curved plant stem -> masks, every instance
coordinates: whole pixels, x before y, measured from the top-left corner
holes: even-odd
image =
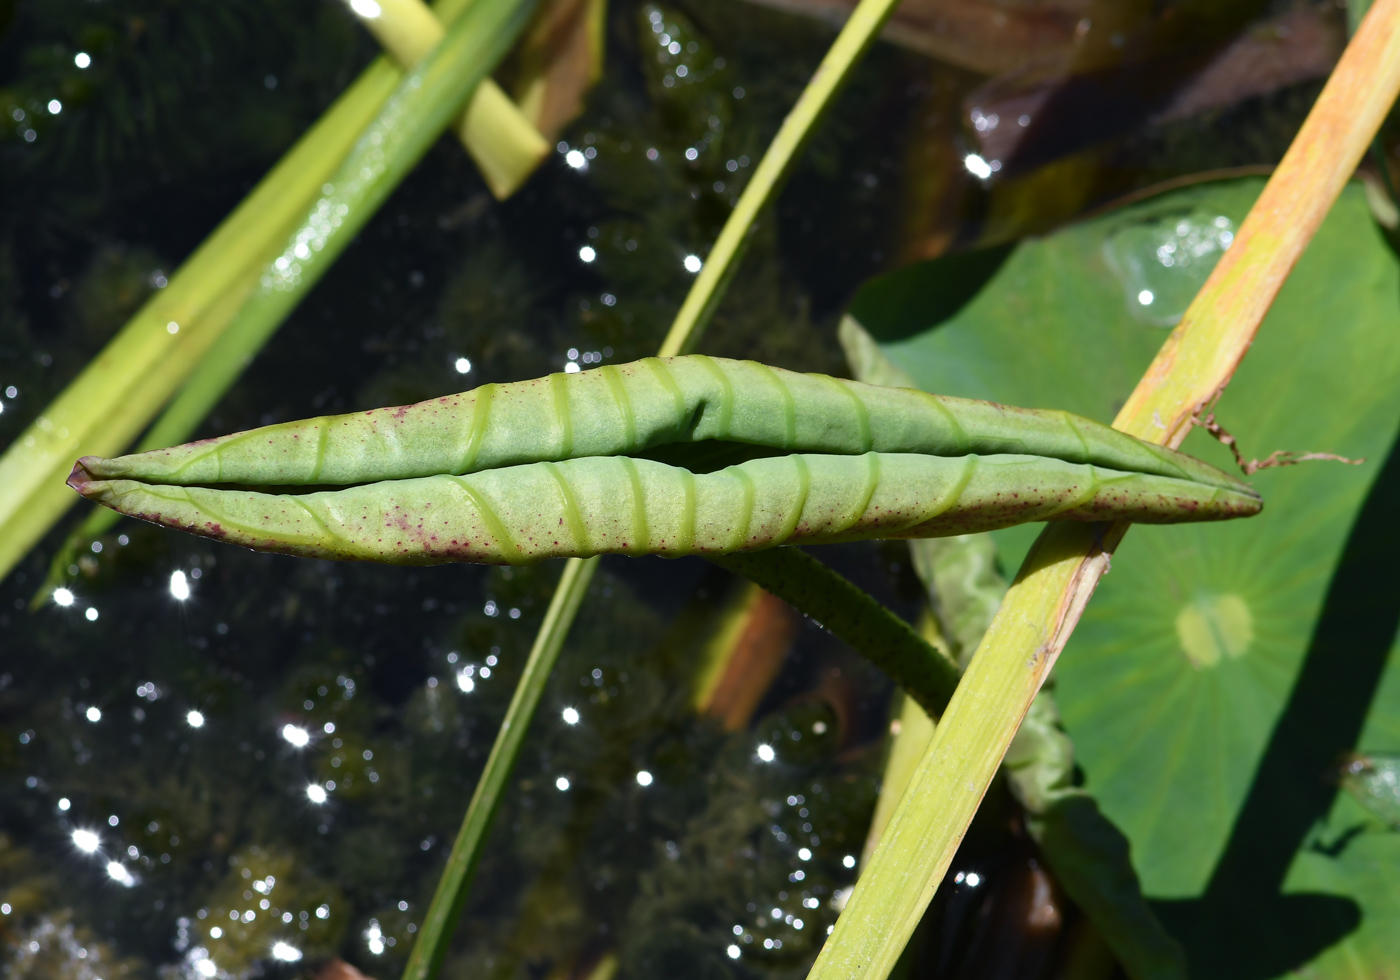
[[[265,266],[257,289],[242,307],[145,440],[160,448],[178,442],[210,411],[279,326],[329,268],[436,139],[464,99],[502,57],[523,28],[535,0],[476,0],[455,23],[441,44],[403,82],[325,185],[298,227],[289,236],[281,252]]]
[[[130,444],[196,368],[259,284],[265,263],[306,214],[306,210],[394,93],[403,76],[386,58],[376,59],[170,278],[169,285],[152,297],[83,371],[0,456],[0,578],[12,568],[74,502],[63,482],[74,458],[87,454],[114,455]],[[440,0],[434,11],[443,23],[455,23],[468,0]],[[162,443],[142,442],[143,448],[159,448],[185,439],[203,415],[181,426],[171,424],[172,440]]]
[[[306,205],[392,92],[399,76],[387,59],[380,58],[367,69],[170,278],[169,285],[154,295],[85,369],[8,448],[0,461],[0,577],[6,574],[74,501],[63,482],[74,458],[87,453],[119,452],[140,432],[185,378],[233,313],[222,306],[229,295],[241,296],[251,289],[273,243],[292,228]]]
[[[495,82],[489,77],[483,79],[461,113],[451,122],[451,127],[476,163],[494,196],[500,201],[512,195],[549,153],[550,144]],[[421,0],[377,0],[378,14],[368,18],[352,5],[359,19],[401,67],[412,70],[445,36],[444,20],[454,19],[458,9],[433,11]],[[461,8],[461,0],[451,0],[450,8]]]
[[[1083,525],[1047,528],[1027,558],[959,686],[878,849],[808,978],[886,978],[927,906],[1029,706],[1069,636],[1127,527]],[[1243,357],[1274,297],[1356,166],[1400,90],[1400,0],[1376,0],[1299,133],[1235,239],[1118,416],[1116,427],[1165,445],[1178,446],[1198,413],[1217,399]]]
[[[420,932],[404,976],[405,980],[424,980],[436,976],[457,918],[465,902],[480,849],[500,801],[509,772],[513,769],[523,735],[598,562],[594,559],[568,559],[502,729],[472,799],[427,918],[443,924]],[[691,289],[658,354],[669,357],[692,349],[727,286],[730,273],[738,263],[740,247],[759,211],[773,195],[781,179],[842,82],[871,43],[898,0],[862,0],[782,126],[722,230],[710,259]]]
[[[314,170],[315,184],[299,181],[304,190],[299,226],[285,219],[274,230],[285,242],[280,255],[267,256],[277,238],[265,233],[261,254],[263,265],[245,262],[239,277],[201,311],[197,342],[187,342],[178,356],[153,368],[157,377],[188,375],[179,393],[140,442],[136,452],[165,448],[185,441],[239,377],[241,373],[437,137],[465,91],[484,80],[523,28],[527,11],[516,7],[505,27],[491,19],[501,2],[473,4],[462,18],[463,0],[444,0],[437,12],[454,24],[455,51],[434,51],[444,32],[432,11],[413,0],[437,30],[435,42],[412,60],[418,66],[383,103],[378,116],[366,120],[358,141],[339,147],[340,156]],[[113,525],[120,516],[103,510],[91,513],[54,556],[47,577],[31,601],[31,608],[44,602],[80,549]],[[494,102],[482,109],[470,108],[466,114],[478,120],[477,144],[497,137],[517,147],[521,139]],[[114,407],[116,421],[130,417],[136,429],[151,417],[145,401]],[[149,385],[168,395],[171,385]],[[246,251],[257,254],[259,242],[252,242]],[[427,63],[417,64],[428,52],[434,55]],[[497,94],[519,115],[499,88]],[[244,213],[241,206],[229,223]]]
[[[732,275],[736,271],[753,224],[790,171],[798,155],[836,94],[895,8],[899,0],[861,0],[768,147],[716,241],[674,321],[659,351],[662,357],[692,352],[725,292]]]
[[[426,980],[437,975],[446,954],[451,933],[466,901],[469,884],[480,859],[482,847],[531,720],[571,623],[597,566],[598,558],[568,560],[530,654],[476,789],[404,971],[404,980]]]
[[[936,650],[922,635],[875,599],[813,557],[796,547],[783,547],[713,558],[712,562],[750,580],[812,618],[872,661],[928,713],[936,717],[946,708],[960,678],[956,666]]]

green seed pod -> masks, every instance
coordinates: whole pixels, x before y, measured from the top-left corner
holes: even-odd
[[[1250,487],[1205,464],[1062,412],[1040,412],[780,371],[760,364],[690,356],[641,362],[513,384],[495,385],[411,406],[289,423],[130,457],[80,460],[69,483],[83,494],[127,514],[265,550],[301,555],[412,563],[459,561],[514,563],[606,553],[718,555],[788,544],[814,544],[877,537],[930,537],[1053,519],[1170,523],[1252,515],[1262,506]],[[211,484],[290,488],[331,485],[344,489],[297,493],[211,488]]]

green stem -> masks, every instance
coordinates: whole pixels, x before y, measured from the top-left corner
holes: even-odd
[[[690,351],[723,293],[740,258],[740,246],[761,209],[773,195],[791,163],[842,82],[871,43],[898,0],[861,0],[774,140],[728,220],[659,351],[662,357]],[[463,826],[429,914],[444,917],[444,924],[430,932],[425,928],[415,945],[404,980],[425,980],[436,975],[457,916],[465,902],[479,850],[499,803],[509,772],[513,769],[523,735],[597,563],[595,559],[569,559],[535,643],[535,651],[553,651],[547,656],[530,657],[520,683],[506,726],[502,728],[467,812]]]
[[[865,592],[799,548],[783,547],[750,553],[729,555],[710,559],[713,563],[749,579],[796,608],[848,643],[887,674],[929,714],[936,717],[942,713],[958,683],[959,672],[907,623]]]
[[[7,449],[0,461],[0,576],[6,575],[75,500],[63,482],[74,460],[81,455],[117,453],[129,445],[186,377],[225,324],[224,296],[243,293],[256,284],[258,269],[275,241],[294,227],[297,217],[392,91],[399,75],[385,58],[376,60],[170,278],[169,286],[153,295],[106,347]]]
[[[535,0],[478,0],[457,19],[442,43],[401,82],[334,171],[322,174],[322,181],[304,198],[301,223],[289,232],[281,253],[260,267],[251,265],[207,310],[206,335],[218,329],[178,394],[139,444],[137,452],[172,446],[185,441],[242,374],[251,361],[442,132],[477,85],[489,75],[525,25]],[[84,544],[114,524],[116,516],[99,512],[89,517],[58,553],[31,605],[42,603]]]
[[[662,357],[692,352],[713,314],[739,264],[750,230],[791,170],[793,164],[835,96],[897,5],[898,0],[863,0],[853,12],[769,146],[711,250],[659,351]]]
[[[114,455],[126,448],[189,377],[258,285],[270,253],[296,228],[307,208],[393,94],[403,75],[383,56],[370,65],[170,278],[169,286],[154,295],[90,364],[0,456],[0,578],[7,574],[75,501],[64,481],[74,459],[84,455]],[[433,11],[443,23],[454,23],[468,6],[467,0],[439,0]],[[160,448],[183,440],[199,419],[169,442],[154,444],[147,438],[142,448]],[[66,566],[81,545],[65,545]]]
[[[549,153],[550,143],[490,77],[482,80],[458,117],[452,121],[452,128],[475,162],[496,199],[505,200],[518,189]],[[352,6],[352,10],[398,64],[408,70],[415,66],[439,44],[446,32],[441,18],[457,13],[461,3],[440,4],[438,12],[430,9],[420,0],[379,0],[377,15],[367,18]]]
[[[1128,525],[1060,525],[1050,525],[1037,539],[972,660],[880,844],[808,976],[808,980],[880,980],[888,975],[943,877],[1015,733],[1093,593]],[[1180,444],[1205,406],[1215,404],[1249,349],[1272,302],[1363,155],[1400,91],[1400,0],[1377,0],[1360,26],[1287,153],[1218,264],[1115,419],[1115,428],[1173,447]]]
[[[464,102],[510,48],[524,26],[536,0],[475,0],[433,51],[401,84],[325,186],[281,251],[263,270],[259,287],[208,353],[147,439],[158,446],[172,445],[213,408],[276,329],[315,285],[443,131]]]
[[[452,931],[463,909],[482,848],[503,795],[505,785],[515,765],[530,723],[572,621],[597,568],[598,558],[567,560],[560,580],[466,814],[404,972],[403,980],[428,980],[438,974],[447,951]]]

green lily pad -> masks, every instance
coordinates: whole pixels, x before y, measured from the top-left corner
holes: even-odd
[[[1253,478],[1267,504],[1261,517],[1224,525],[1132,529],[1057,668],[1057,698],[1090,789],[1131,842],[1134,863],[1165,924],[1188,946],[1194,976],[1268,978],[1304,968],[1315,977],[1387,975],[1400,960],[1400,835],[1363,798],[1340,787],[1348,752],[1379,757],[1400,752],[1400,573],[1394,570],[1400,535],[1392,504],[1400,490],[1400,453],[1390,454],[1400,425],[1400,266],[1372,222],[1360,187],[1348,188],[1289,280],[1216,413],[1250,456],[1262,457],[1277,449],[1323,451],[1368,459],[1362,466],[1322,461],[1260,472]],[[885,324],[893,293],[878,279],[859,295],[850,312],[884,342],[883,351],[926,390],[1071,411],[1109,422],[1240,224],[1263,183],[1242,180],[1202,185],[1165,195],[1018,247],[973,299],[915,335],[908,327],[916,271],[900,274],[901,321]],[[1003,559],[1014,570],[1034,536],[1033,530],[999,533]],[[1230,455],[1201,431],[1183,448],[1224,468]]]

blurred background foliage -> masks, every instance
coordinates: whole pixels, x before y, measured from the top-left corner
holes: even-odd
[[[232,976],[393,977],[400,969],[558,573],[553,569],[392,569],[254,556],[123,522],[74,563],[73,607],[24,608],[77,511],[0,585],[0,965],[13,977],[199,977],[206,957]],[[887,681],[822,631],[696,561],[605,561],[547,693],[444,972],[448,977],[801,977],[856,875],[895,710]],[[950,316],[1000,269],[1010,247],[1167,182],[1266,171],[1282,154],[1345,41],[1345,10],[1329,1],[907,0],[817,133],[776,206],[763,219],[701,349],[802,370],[847,374],[835,324],[865,280],[937,258]],[[683,258],[706,253],[752,168],[831,40],[844,0],[612,2],[607,6],[603,72],[543,168],[510,200],[496,201],[456,141],[441,139],[207,420],[202,436],[315,414],[401,403],[481,384],[650,354],[692,281]],[[8,1],[0,20],[0,443],[27,426],[376,53],[373,41],[338,2]],[[909,954],[908,976],[1107,977],[1120,969],[1045,867],[1016,798],[997,783]],[[912,620],[926,600],[903,545],[831,548],[823,557]],[[887,311],[895,333],[931,325],[918,290],[894,291]],[[1365,172],[1375,214],[1385,221],[1384,170],[1375,160]],[[75,830],[98,834],[95,854],[74,848]],[[1362,763],[1351,779],[1389,770],[1384,759]],[[320,805],[306,791],[335,784]],[[171,597],[176,572],[191,596]],[[1025,284],[992,280],[1009,297]],[[302,959],[275,959],[280,942]]]

